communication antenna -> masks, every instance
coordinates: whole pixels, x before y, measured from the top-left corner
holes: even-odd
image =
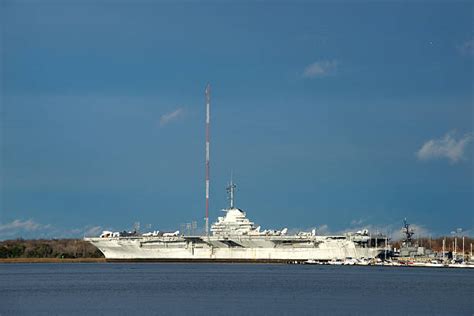
[[[402,231],[405,236],[404,240],[403,238],[403,243],[408,247],[412,246],[413,240],[412,236],[414,235],[414,231],[411,227],[410,229],[410,224],[408,224],[406,217],[404,220],[404,227],[403,225]]]
[[[233,182],[232,177],[231,175],[231,179],[230,183],[227,188],[227,191],[229,195],[230,207],[229,209],[234,209],[235,205],[234,200],[235,196],[235,192],[236,186]]]
[[[208,83],[205,90],[206,102],[206,150],[205,167],[206,165],[205,183],[206,191],[205,189],[206,199],[205,222],[206,237],[209,237],[209,204],[210,186],[210,182],[209,178],[210,174],[210,88],[210,84]]]

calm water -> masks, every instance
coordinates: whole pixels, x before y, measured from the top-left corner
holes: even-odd
[[[147,314],[297,314],[413,314],[472,315],[474,311],[474,271],[448,269],[329,266],[226,264],[173,264],[138,263],[134,264],[0,264],[0,315],[33,314],[37,315],[92,314],[96,315]]]

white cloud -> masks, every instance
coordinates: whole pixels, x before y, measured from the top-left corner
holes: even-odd
[[[313,78],[324,77],[326,76],[335,74],[339,63],[335,60],[321,60],[323,61],[318,61],[311,64],[306,67],[303,73],[303,77],[309,78]]]
[[[471,39],[466,41],[460,45],[458,47],[459,52],[464,55],[474,55],[474,38]]]
[[[316,234],[319,235],[329,235],[330,233],[330,231],[328,225],[324,224],[323,224],[319,226],[303,227],[296,227],[288,228],[288,235],[298,234],[300,232],[310,232],[314,229],[316,230]]]
[[[11,238],[15,238],[23,236],[23,235],[28,236],[32,234],[41,234],[42,232],[51,228],[51,224],[46,224],[46,225],[38,223],[31,219],[25,220],[17,219],[9,223],[4,224],[0,223],[0,239]]]
[[[181,108],[179,108],[171,112],[164,114],[160,117],[160,126],[164,126],[172,121],[177,119],[183,115],[184,114],[184,110]]]
[[[429,230],[429,229],[424,226],[415,224],[410,224],[410,229],[413,229],[414,233],[415,233],[414,238],[428,237],[434,234]],[[402,228],[399,232],[400,232],[400,236],[401,238],[405,237],[404,233]]]
[[[105,228],[101,226],[91,225],[87,225],[82,227],[77,228],[54,228],[48,231],[48,236],[51,238],[73,238],[94,237],[99,236],[103,230],[114,230],[110,228],[105,229]]]
[[[84,231],[84,235],[88,237],[93,236],[98,236],[103,230],[102,226],[93,226],[91,227],[86,227]]]
[[[351,226],[357,226],[361,225],[365,222],[367,221],[364,219],[353,219],[350,223]]]
[[[413,238],[415,239],[419,238],[432,236],[436,236],[436,234],[428,228],[422,225],[419,225],[410,223],[410,228],[414,233]],[[406,237],[404,232],[406,230],[402,227],[398,228],[396,227],[392,230],[393,232],[392,239],[395,240],[400,240]]]
[[[316,228],[316,234],[321,235],[330,235],[331,233],[331,232],[328,225],[326,224],[324,224],[317,227]]]
[[[386,233],[390,230],[389,226],[376,226],[369,224],[364,225],[360,224],[358,225],[353,225],[349,228],[344,229],[336,232],[334,233],[340,235],[348,233],[353,233],[359,231],[365,230],[366,229],[371,233]]]
[[[35,231],[45,227],[49,227],[51,225],[43,225],[34,221],[31,219],[24,221],[17,219],[9,223],[3,224],[0,225],[0,232],[6,232],[14,230]]]
[[[102,226],[87,225],[79,228],[56,227],[50,224],[42,224],[32,219],[24,220],[20,219],[16,219],[8,223],[0,223],[0,240],[20,238],[28,239],[45,238],[81,238],[85,236],[97,236],[104,230]],[[110,227],[108,230],[112,230]]]
[[[467,147],[472,139],[472,134],[466,134],[457,140],[456,140],[454,132],[448,132],[445,136],[439,139],[433,139],[429,140],[423,144],[421,148],[415,153],[419,160],[441,159],[446,158],[452,163],[458,162],[464,159],[464,153]]]

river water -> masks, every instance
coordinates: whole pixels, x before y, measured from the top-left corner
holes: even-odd
[[[253,264],[172,264],[144,263],[38,264],[0,264],[0,315],[132,315],[216,314],[227,315],[231,314],[326,315],[363,315],[376,314],[431,315],[474,315],[474,271],[465,269],[380,267],[285,265]]]

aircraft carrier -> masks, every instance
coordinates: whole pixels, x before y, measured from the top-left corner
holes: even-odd
[[[211,235],[195,236],[180,235],[178,231],[172,233],[152,232],[143,234],[110,232],[105,231],[100,237],[84,238],[99,249],[109,261],[120,260],[125,261],[142,260],[165,261],[246,262],[300,262],[308,260],[326,261],[337,260],[371,258],[375,258],[384,251],[386,243],[386,236],[380,235],[372,235],[366,230],[342,235],[332,236],[317,235],[315,230],[288,235],[286,228],[281,230],[262,230],[247,218],[246,213],[242,210],[233,206],[233,192],[236,185],[230,184],[229,189],[232,198],[229,208],[222,210],[226,213],[211,226]]]
[[[105,231],[98,237],[88,237],[84,238],[97,247],[104,255],[107,260],[123,260],[127,261],[142,260],[166,261],[247,262],[301,262],[309,260],[328,261],[351,259],[369,259],[377,257],[386,249],[387,237],[379,234],[372,235],[366,230],[335,236],[328,236],[318,235],[315,229],[308,232],[297,232],[293,234],[288,234],[288,229],[276,230],[262,230],[247,218],[246,212],[234,206],[235,184],[231,182],[227,189],[230,203],[229,207],[223,210],[225,215],[218,218],[209,231],[209,160],[210,88],[209,84],[206,88],[206,200],[205,233],[201,236],[188,236],[175,232],[161,232],[157,231],[140,234],[136,232],[113,232]]]

